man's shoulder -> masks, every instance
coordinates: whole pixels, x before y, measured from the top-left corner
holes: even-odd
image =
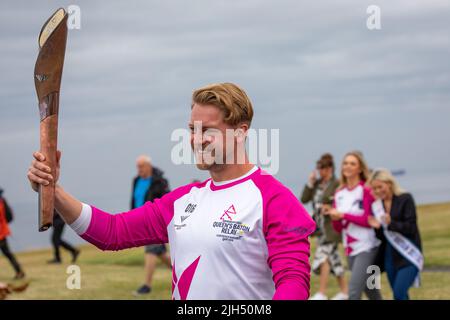
[[[252,180],[260,191],[264,199],[268,200],[279,199],[284,199],[289,201],[294,200],[299,203],[298,199],[296,197],[291,190],[271,174],[261,169],[259,172],[252,177]]]
[[[263,220],[265,232],[268,232],[270,227],[279,226],[283,229],[279,232],[285,233],[288,232],[294,235],[298,235],[302,238],[306,237],[314,231],[316,227],[314,222],[306,210],[291,190],[285,185],[272,175],[266,172],[262,171],[252,179],[261,192],[263,203]]]
[[[168,183],[168,181],[164,175],[164,171],[163,171],[157,167],[154,167],[153,170],[152,174],[152,178],[153,184],[164,183]]]
[[[166,195],[166,196],[171,198],[176,199],[180,198],[189,193],[195,189],[199,189],[205,187],[207,183],[210,179],[208,179],[202,182],[195,182],[180,186],[176,188],[167,194]]]
[[[153,170],[152,174],[153,176],[158,177],[163,177],[164,175],[164,170],[163,172],[160,168],[156,167],[153,167],[152,172]]]

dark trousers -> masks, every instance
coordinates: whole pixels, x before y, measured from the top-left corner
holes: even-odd
[[[17,261],[15,257],[12,252],[11,252],[6,238],[2,240],[0,240],[0,249],[5,256],[10,262],[14,269],[16,273],[18,273],[22,271],[20,264]]]
[[[386,248],[385,257],[385,267],[390,285],[392,289],[394,298],[396,300],[409,300],[408,290],[414,283],[419,271],[417,267],[412,264],[413,263],[408,262],[408,264],[398,269],[394,265],[392,255],[394,249],[391,244],[387,244]]]
[[[54,255],[56,260],[61,260],[60,253],[60,249],[58,248],[62,247],[67,250],[71,252],[73,254],[78,250],[71,245],[63,240],[62,239],[62,235],[64,230],[65,224],[65,222],[61,219],[55,219],[53,225],[52,242],[54,250]]]

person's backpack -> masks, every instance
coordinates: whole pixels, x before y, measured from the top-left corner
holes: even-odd
[[[14,217],[12,211],[4,199],[0,199],[0,203],[1,201],[3,205],[5,210],[5,216],[7,223],[9,223],[13,221]]]

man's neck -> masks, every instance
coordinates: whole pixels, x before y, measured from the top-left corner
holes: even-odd
[[[211,170],[209,171],[212,179],[216,182],[219,182],[231,180],[238,178],[244,175],[252,169],[255,165],[251,163],[247,163],[243,164],[228,164],[230,165],[224,164],[226,165],[221,166],[219,170]]]

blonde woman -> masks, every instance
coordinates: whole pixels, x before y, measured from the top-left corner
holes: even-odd
[[[393,293],[394,299],[399,300],[409,300],[408,291],[418,277],[420,269],[423,265],[423,259],[420,235],[417,224],[417,218],[415,204],[412,196],[401,189],[398,183],[389,171],[385,169],[379,169],[374,171],[369,181],[374,193],[378,200],[373,206],[376,217],[369,217],[369,224],[373,227],[377,229],[383,228],[385,236],[384,243],[385,250],[384,255],[384,265]],[[398,246],[399,242],[403,245]]]
[[[337,231],[341,233],[351,275],[349,286],[349,300],[360,300],[363,290],[370,300],[382,300],[380,289],[376,286],[367,287],[367,282],[368,278],[371,274],[368,270],[369,266],[373,265],[377,256],[379,246],[381,242],[376,236],[374,229],[368,224],[368,219],[372,214],[371,206],[374,201],[371,191],[365,184],[369,176],[369,172],[368,167],[361,153],[357,151],[353,151],[346,154],[343,160],[341,171],[340,188],[335,192],[333,208],[328,207],[325,212],[330,215],[333,222],[333,226]]]

